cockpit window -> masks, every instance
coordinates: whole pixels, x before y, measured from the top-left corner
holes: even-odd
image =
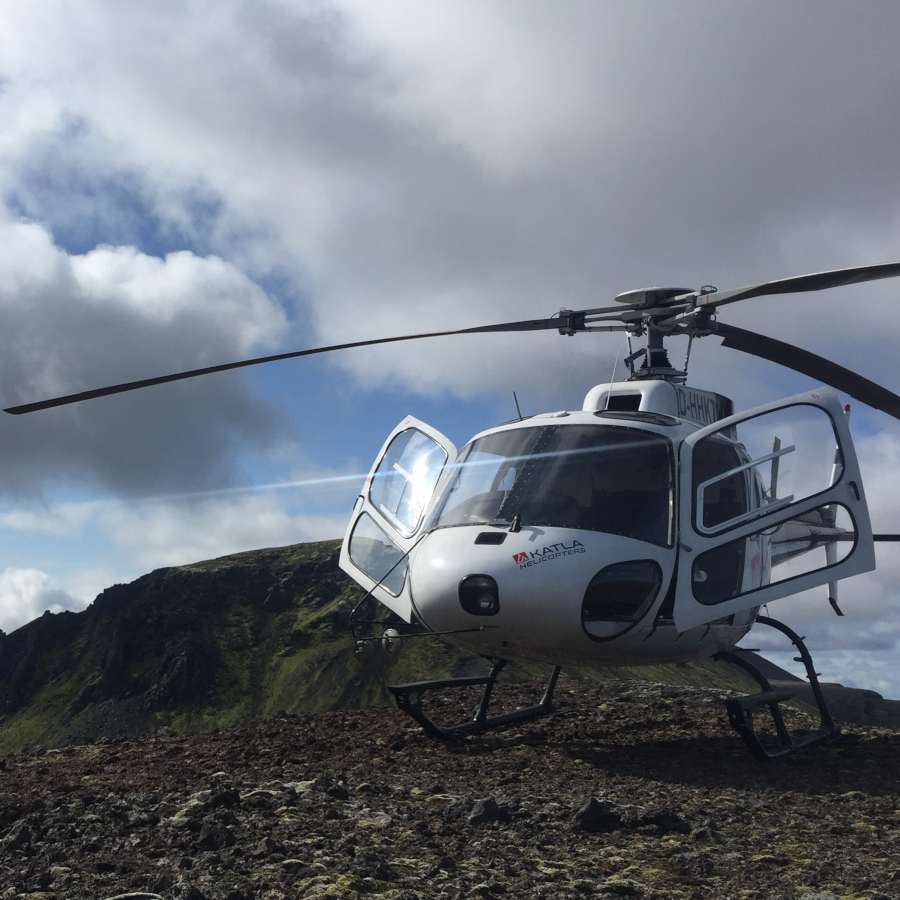
[[[463,449],[456,465],[458,470],[441,501],[437,527],[471,524],[510,524],[517,515],[521,525],[567,527],[615,534],[665,546],[671,543],[672,497],[672,455],[670,442],[659,434],[621,426],[597,425],[556,425],[509,430],[476,440]]]

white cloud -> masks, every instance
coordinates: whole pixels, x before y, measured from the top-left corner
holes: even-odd
[[[342,536],[347,517],[333,516],[292,516],[273,496],[259,496],[198,499],[176,503],[158,503],[146,502],[136,505],[113,504],[103,509],[99,525],[125,556],[141,566],[150,567],[183,564],[242,551]]]
[[[515,177],[546,161],[547,152],[572,138],[573,127],[580,138],[596,129],[596,118],[583,114],[594,98],[596,67],[604,67],[606,42],[591,25],[596,16],[532,3],[519,3],[513,17],[502,5],[471,2],[417,4],[408,0],[395,0],[374,6],[361,0],[339,0],[335,5],[343,12],[350,45],[362,59],[375,55],[391,74],[390,94],[383,99],[385,111],[410,122],[427,122],[439,138],[466,149],[500,179]],[[576,20],[590,32],[594,51],[589,57],[586,46],[572,31]]]
[[[213,342],[241,354],[264,342],[272,343],[282,337],[287,327],[284,311],[234,265],[216,257],[199,258],[187,250],[168,254],[165,259],[149,256],[131,247],[100,247],[82,256],[70,256],[53,244],[52,236],[37,223],[14,221],[8,215],[0,219],[0,303],[8,316],[16,316],[17,334],[4,339],[13,353],[25,338],[30,362],[43,364],[37,373],[26,373],[46,390],[71,388],[79,373],[72,363],[99,369],[98,361],[120,361],[123,348],[114,342],[125,336],[115,332],[133,330],[133,346],[146,345],[151,330],[166,336],[162,346],[174,347],[186,329],[195,337],[202,321],[204,339],[200,353],[208,353]],[[79,318],[90,320],[93,327],[102,322],[102,332],[80,328],[81,343],[73,349],[67,346],[75,335],[66,330]],[[39,381],[61,357],[70,367],[67,381]]]
[[[8,567],[0,577],[0,627],[8,632],[48,611],[82,610],[105,588],[115,583],[127,582],[152,569],[185,564],[249,550],[342,537],[349,515],[330,512],[336,497],[344,501],[359,488],[359,477],[335,476],[319,471],[314,478],[261,488],[124,502],[113,500],[46,505],[40,510],[11,510],[0,516],[0,526],[8,530],[8,535],[35,535],[37,555],[50,557],[48,563],[62,568],[65,573],[55,577],[35,567]],[[107,562],[95,565],[53,561],[54,554],[66,560],[74,553]],[[349,509],[349,501],[339,505]]]
[[[7,633],[16,629],[43,614],[47,610],[56,613],[66,610],[81,610],[86,604],[67,592],[47,573],[34,569],[8,567],[0,575],[0,628]]]
[[[89,538],[96,545],[99,540],[115,547],[128,578],[146,568],[183,564],[248,550],[342,537],[348,521],[348,513],[329,513],[337,497],[345,501],[359,490],[358,478],[345,481],[322,480],[306,485],[294,482],[262,488],[123,502],[115,500],[65,504],[38,511],[11,511],[0,517],[0,526],[19,532],[66,539]],[[86,596],[94,587],[99,576],[81,571],[68,576],[67,587],[79,596]],[[297,505],[314,507],[312,511],[297,511]],[[102,569],[103,577],[110,577],[110,569]],[[324,506],[324,511],[315,511],[316,505]],[[349,510],[349,501],[339,504]],[[123,577],[121,571],[113,577]]]
[[[204,320],[220,320],[228,330],[233,329],[237,353],[244,355],[263,342],[272,342],[283,334],[286,328],[284,312],[268,298],[260,288],[234,266],[216,257],[199,258],[189,251],[172,252],[163,260],[139,252],[133,247],[100,247],[84,255],[70,258],[72,273],[84,303],[98,306],[114,315],[131,312],[144,321],[166,326],[202,316]]]
[[[111,584],[131,581],[147,570],[185,564],[249,550],[343,537],[350,507],[364,476],[354,472],[305,468],[283,483],[126,501],[114,499],[64,503],[9,509],[0,514],[0,528],[6,529],[5,541],[28,553],[40,564],[61,570],[55,577],[36,567],[9,567],[0,578],[0,628],[10,631],[50,610],[82,609]]]
[[[0,513],[0,527],[9,528],[15,531],[76,539],[81,536],[84,525],[90,518],[97,506],[93,503],[68,503],[51,506],[44,505],[37,508],[29,508],[15,507]]]
[[[132,580],[132,573],[124,573],[108,567],[85,567],[77,570],[64,577],[58,579],[59,586],[79,603],[81,608],[88,605],[105,589],[114,584]]]

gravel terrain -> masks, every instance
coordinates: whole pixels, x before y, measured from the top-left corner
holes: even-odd
[[[768,764],[755,761],[726,723],[721,691],[665,687],[634,681],[597,686],[563,678],[558,692],[560,715],[444,746],[429,739],[395,709],[290,716],[218,733],[105,743],[0,758],[0,897],[39,900],[130,898],[141,900],[279,900],[283,898],[559,898],[606,897],[777,900],[900,897],[900,732],[850,727],[842,741]],[[536,684],[497,689],[497,703],[530,703]],[[462,717],[462,697],[438,706],[449,717]],[[787,716],[793,728],[811,727],[813,721],[798,711]]]

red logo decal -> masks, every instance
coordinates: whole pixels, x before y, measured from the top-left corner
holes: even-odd
[[[514,560],[518,565],[528,560],[529,557],[527,553],[521,552],[513,555]]]

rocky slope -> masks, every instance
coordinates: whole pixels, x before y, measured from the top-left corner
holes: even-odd
[[[292,900],[296,898],[383,898],[387,900],[626,897],[654,900],[884,900],[900,896],[900,733],[853,728],[850,739],[765,765],[750,758],[721,715],[721,690],[663,687],[635,680],[600,686],[563,677],[559,693],[561,716],[444,746],[427,739],[394,709],[290,716],[210,734],[169,735],[5,756],[0,794],[0,897],[39,900]],[[537,685],[498,688],[498,704],[520,704]],[[793,728],[811,724],[800,712],[788,714]],[[461,715],[461,697],[444,709],[449,717]]]
[[[361,592],[337,568],[338,541],[258,551],[153,572],[129,584],[110,587],[83,613],[48,614],[0,640],[0,753],[40,744],[51,747],[112,737],[147,735],[164,726],[179,730],[207,730],[288,712],[363,707],[388,703],[386,684],[394,675],[404,681],[416,678],[416,648],[398,658],[378,655],[367,670],[356,663],[346,617]],[[428,662],[441,676],[460,663],[460,656],[431,641]]]

